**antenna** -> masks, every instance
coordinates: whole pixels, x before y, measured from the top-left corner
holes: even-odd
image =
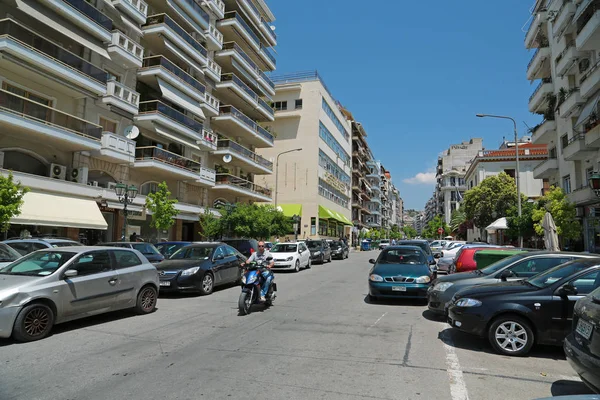
[[[232,156],[229,154],[225,154],[227,155],[224,155],[222,159],[223,159],[223,162],[228,163],[232,161]]]
[[[138,127],[134,125],[133,125],[126,127],[124,131],[125,136],[129,139],[132,140],[138,137],[140,132]]]

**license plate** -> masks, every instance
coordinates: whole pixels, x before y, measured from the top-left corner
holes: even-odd
[[[392,289],[392,291],[399,291],[404,292],[406,291],[406,287],[404,286],[393,286]]]
[[[159,284],[161,286],[171,286],[171,282],[169,281],[160,281]]]
[[[578,333],[586,339],[590,339],[593,330],[593,326],[589,323],[588,322],[581,319],[580,319],[577,324],[576,331]]]

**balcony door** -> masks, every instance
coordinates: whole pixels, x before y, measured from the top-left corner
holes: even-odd
[[[50,122],[51,120],[51,111],[48,107],[52,107],[52,100],[31,92],[25,89],[3,82],[2,85],[2,89],[15,95],[10,97],[8,101],[8,108],[13,111],[21,113],[28,117]]]

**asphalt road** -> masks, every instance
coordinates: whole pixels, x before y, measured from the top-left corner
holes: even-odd
[[[429,315],[423,302],[399,301],[371,304],[366,300],[368,260],[378,252],[351,253],[349,260],[337,261],[297,273],[277,273],[279,295],[274,306],[267,309],[258,306],[250,316],[237,316],[238,287],[224,288],[207,297],[185,296],[160,297],[157,312],[146,316],[134,316],[127,312],[114,313],[57,326],[53,335],[42,341],[23,344],[0,340],[0,400],[19,399],[35,400],[208,399],[332,399],[532,399],[554,395],[590,393],[569,367],[560,348],[537,348],[528,358],[511,358],[494,354],[487,341],[459,333]]]

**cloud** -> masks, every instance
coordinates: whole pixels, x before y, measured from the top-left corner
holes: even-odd
[[[414,177],[408,178],[403,180],[403,182],[409,184],[422,185],[426,185],[435,184],[436,180],[436,173],[434,172],[419,172],[421,173],[417,173]]]

